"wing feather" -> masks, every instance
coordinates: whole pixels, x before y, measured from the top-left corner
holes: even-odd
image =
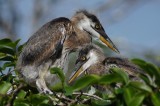
[[[136,73],[141,73],[142,75],[143,72],[138,66],[132,63],[132,62],[125,58],[111,57],[107,57],[105,60],[106,67],[107,66],[109,66],[112,65],[110,66],[114,65],[118,66],[120,68],[128,70],[127,72],[131,75],[138,74]]]
[[[22,51],[21,55],[19,59],[19,61],[21,61],[23,65],[32,64],[36,64],[38,65],[43,63],[43,62],[48,60],[49,58],[54,57],[54,59],[59,58],[57,57],[58,53],[61,53],[63,46],[63,44],[67,35],[66,30],[66,24],[69,24],[70,22],[70,20],[62,17],[63,18],[58,18],[53,20],[50,22],[49,22],[43,26],[32,36],[30,38],[27,42]]]

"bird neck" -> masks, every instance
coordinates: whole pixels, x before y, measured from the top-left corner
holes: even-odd
[[[92,42],[92,38],[90,34],[89,34],[85,31],[81,29],[77,26],[77,23],[73,22],[72,23],[73,29],[75,33],[70,36],[69,37],[65,42],[65,47],[71,50],[71,51],[75,51],[84,45]]]
[[[91,35],[83,29],[83,26],[81,24],[81,20],[83,20],[83,17],[81,16],[75,16],[71,18],[71,21],[75,31],[78,37],[82,39],[85,38],[90,38],[91,40]]]
[[[77,35],[81,40],[82,38],[84,43],[86,40],[83,40],[87,38],[87,42],[89,38],[90,40],[91,38],[92,37],[90,33],[86,31],[83,24],[81,23],[84,23],[84,18],[83,14],[80,14],[76,15],[73,17],[71,19],[72,24]]]
[[[75,25],[75,30],[77,37],[78,38],[80,43],[82,44],[85,43],[83,44],[91,42],[92,38],[92,36],[90,34],[79,27]]]

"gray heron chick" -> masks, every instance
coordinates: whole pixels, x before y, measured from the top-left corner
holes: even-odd
[[[70,19],[64,17],[56,18],[42,26],[39,30],[30,37],[23,49],[18,59],[17,66],[16,68],[20,74],[21,77],[30,85],[35,87],[42,93],[47,93],[52,94],[52,92],[49,88],[49,86],[54,85],[56,82],[56,76],[50,73],[49,69],[52,67],[57,67],[61,68],[64,72],[66,75],[68,63],[68,57],[69,53],[76,51],[78,48],[83,47],[84,44],[87,44],[92,42],[92,38],[98,38],[100,42],[104,43],[106,45],[113,50],[113,51],[118,52],[118,50],[114,44],[112,42],[105,32],[105,31],[100,22],[96,16],[84,10],[80,11],[76,12],[74,16]]]
[[[68,83],[70,83],[74,80],[79,76],[85,72],[88,74],[93,74],[100,75],[109,74],[111,72],[110,69],[116,67],[123,69],[129,76],[131,78],[134,80],[138,80],[138,76],[141,72],[142,73],[141,69],[131,62],[126,58],[112,57],[106,57],[100,48],[95,45],[91,44],[89,44],[81,48],[81,49],[79,53],[78,58],[76,61],[76,71],[73,76],[72,75]]]

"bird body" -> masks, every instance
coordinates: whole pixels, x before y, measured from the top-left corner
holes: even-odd
[[[64,53],[65,52],[65,48],[63,48],[63,44],[65,40],[66,40],[68,36],[72,35],[73,32],[70,31],[73,31],[68,29],[72,27],[69,19],[65,18],[61,17],[63,18],[59,18],[55,19],[48,23],[43,26],[34,34],[30,38],[27,42],[20,55],[18,59],[17,65],[17,69],[19,72],[21,76],[26,82],[32,86],[38,86],[39,91],[41,92],[44,90],[41,88],[45,88],[44,91],[45,92],[51,93],[51,92],[47,87],[45,83],[48,80],[44,81],[46,73],[47,74],[50,67],[55,66],[59,67],[63,69],[65,65],[60,65],[63,64],[64,64],[65,60],[67,60],[67,58],[62,60],[63,57],[64,59],[64,55],[68,55],[68,53]],[[59,63],[58,65],[53,63]],[[55,75],[52,76],[55,77]]]
[[[56,81],[56,76],[50,73],[49,69],[52,67],[57,67],[61,68],[64,72],[64,74],[67,73],[68,60],[68,56],[71,52],[76,51],[84,45],[92,42],[92,37],[95,38],[99,38],[101,42],[105,44],[110,48],[115,51],[118,52],[118,50],[106,34],[104,30],[97,17],[94,15],[83,10],[78,12],[70,19],[62,17],[54,19],[43,26],[34,34],[30,37],[23,49],[18,59],[17,65],[16,68],[20,74],[20,75],[26,82],[32,86],[36,86],[40,93],[47,93],[52,94],[52,90],[51,92],[48,86],[53,86]]]

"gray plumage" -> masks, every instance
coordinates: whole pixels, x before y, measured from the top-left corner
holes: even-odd
[[[118,50],[106,34],[100,22],[96,16],[84,10],[81,11],[77,12],[70,20],[67,18],[62,17],[58,18],[55,19],[47,23],[43,26],[35,33],[30,37],[23,49],[18,59],[16,69],[17,69],[19,73],[21,78],[25,80],[28,84],[35,87],[42,93],[47,93],[52,94],[52,91],[47,87],[52,86],[56,83],[58,78],[54,75],[50,73],[49,69],[52,67],[57,67],[61,68],[64,72],[65,75],[67,73],[68,61],[68,55],[72,52],[83,46],[84,44],[88,44],[92,42],[92,37],[98,38],[110,48],[115,51],[117,52]]]
[[[48,82],[44,80],[45,75],[47,75],[49,69],[56,60],[57,59],[61,57],[62,50],[63,48],[63,44],[67,36],[72,34],[72,31],[71,33],[67,31],[70,22],[71,21],[66,18],[57,18],[59,19],[55,19],[48,23],[43,26],[34,34],[30,38],[27,42],[22,51],[18,59],[17,65],[17,69],[19,72],[22,78],[24,78],[26,82],[30,84],[32,86],[38,86],[38,90],[41,92],[49,93],[53,94],[52,93],[46,86],[45,82]],[[55,77],[54,74],[53,77]],[[42,81],[42,85],[41,83]]]

